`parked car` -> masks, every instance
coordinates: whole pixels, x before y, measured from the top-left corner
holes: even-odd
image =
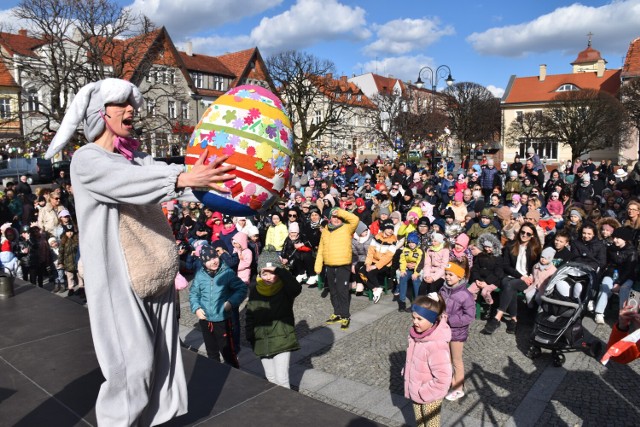
[[[28,184],[41,184],[53,182],[53,168],[50,160],[39,158],[10,158],[0,161],[0,180],[2,180],[3,185],[10,181],[18,182],[20,176],[26,175]]]

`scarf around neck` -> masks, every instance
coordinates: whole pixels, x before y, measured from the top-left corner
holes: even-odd
[[[256,280],[256,288],[257,292],[263,296],[269,297],[276,294],[281,290],[283,286],[283,282],[278,278],[275,283],[271,284],[266,284],[262,278],[258,277]]]
[[[103,112],[99,111],[100,114],[104,121],[106,126],[114,135],[114,148],[124,156],[127,160],[131,161],[133,158],[133,152],[139,149],[140,143],[137,139],[129,137],[122,137],[117,135],[108,123]]]

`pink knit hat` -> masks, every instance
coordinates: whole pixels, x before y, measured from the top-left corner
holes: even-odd
[[[469,241],[469,236],[464,233],[462,233],[456,238],[455,243],[460,245],[464,247],[465,249],[468,247]]]
[[[454,200],[457,201],[463,201],[463,196],[462,192],[456,192],[454,196]]]

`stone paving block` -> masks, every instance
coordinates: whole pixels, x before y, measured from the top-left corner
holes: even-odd
[[[372,389],[372,390],[359,398],[352,405],[376,414],[392,419],[405,407],[412,404],[409,400],[401,396],[395,395],[388,391],[377,389]]]
[[[312,392],[316,392],[323,387],[332,382],[336,380],[335,376],[318,370],[312,369],[307,369],[302,372],[301,378],[299,382],[299,388],[308,390]]]
[[[346,404],[351,405],[359,398],[368,392],[372,390],[372,387],[367,385],[343,378],[338,378],[338,379],[317,390],[317,393],[324,395],[328,397],[342,402]]]
[[[255,375],[259,376],[263,378],[265,377],[264,370],[262,364],[260,360],[256,358],[255,360],[249,363],[243,364],[240,365],[242,370],[244,370]]]
[[[337,327],[335,329],[330,327],[323,327],[319,328],[312,333],[308,335],[303,339],[306,341],[314,341],[325,345],[329,345],[333,343],[336,339],[336,334],[340,331],[338,325],[334,325]]]
[[[332,345],[319,342],[314,340],[309,339],[306,337],[298,341],[300,345],[301,349],[292,353],[290,362],[291,364],[298,363],[299,361],[309,357],[310,355],[317,354],[324,354],[330,351]]]

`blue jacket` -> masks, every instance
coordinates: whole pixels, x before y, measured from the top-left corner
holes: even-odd
[[[198,270],[191,285],[189,295],[191,312],[195,313],[201,307],[205,312],[206,320],[214,322],[218,322],[223,321],[231,315],[231,311],[224,311],[224,305],[227,301],[234,307],[239,307],[247,295],[248,289],[246,284],[227,266],[222,262],[216,275],[212,277],[205,271],[204,267]]]

